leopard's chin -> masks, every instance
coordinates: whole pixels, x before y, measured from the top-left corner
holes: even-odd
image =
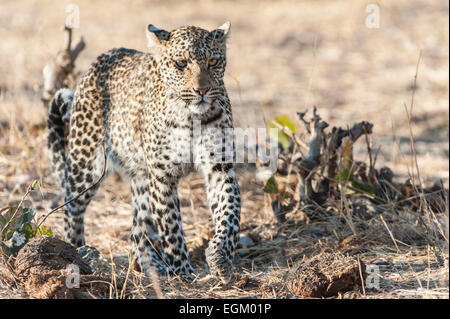
[[[189,110],[195,115],[200,115],[200,116],[208,112],[211,108],[211,103],[208,103],[204,101],[201,101],[201,102],[189,105]]]

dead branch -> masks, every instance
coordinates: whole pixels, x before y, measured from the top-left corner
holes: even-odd
[[[65,50],[68,52],[70,52],[71,48],[72,36],[72,29],[66,25],[64,26],[65,36]]]
[[[338,150],[341,146],[343,144],[344,138],[349,138],[350,143],[353,144],[363,135],[368,134],[372,134],[373,124],[366,121],[361,122],[357,123],[350,129],[345,129],[334,127],[332,128],[331,137],[329,142],[326,148],[326,154],[327,160],[325,161],[326,165],[323,170],[327,179],[323,179],[319,188],[321,192],[328,192],[329,188],[329,184],[330,180],[334,180],[337,173],[338,167],[338,161],[339,157]]]
[[[323,135],[323,131],[328,125],[326,122],[322,121],[320,117],[317,113],[316,106],[313,109],[313,116],[310,122],[304,124],[311,128],[311,135],[309,145],[309,151],[305,159],[302,160],[299,165],[300,171],[300,190],[301,194],[300,199],[306,200],[314,197],[314,190],[312,184],[312,172],[320,165],[322,142],[324,140]],[[304,120],[304,116],[300,117]]]
[[[43,68],[44,88],[41,99],[46,107],[49,102],[58,89],[65,87],[71,87],[75,82],[73,73],[75,65],[75,61],[80,53],[86,45],[82,36],[79,41],[72,50],[72,29],[67,26],[64,27],[65,35],[63,49],[57,52],[57,54],[51,58]]]
[[[285,215],[293,211],[300,211],[309,204],[321,206],[325,204],[327,200],[336,196],[345,196],[342,191],[334,194],[331,193],[339,184],[336,179],[338,175],[340,183],[347,189],[369,196],[377,196],[377,187],[388,193],[393,176],[387,168],[379,172],[372,168],[377,184],[367,176],[367,164],[353,160],[353,144],[362,136],[366,136],[366,144],[369,145],[368,135],[372,133],[373,124],[363,121],[355,124],[350,128],[333,127],[330,135],[324,130],[330,125],[322,120],[314,105],[311,118],[306,120],[307,111],[297,113],[297,117],[304,126],[309,138],[309,144],[304,142],[290,130],[274,123],[277,127],[290,136],[297,146],[294,150],[280,153],[278,159],[277,173],[264,174],[265,182],[272,175],[277,185],[277,192],[271,194],[273,212],[278,222],[286,222]],[[302,220],[310,218],[303,213]],[[305,157],[302,150],[308,151]],[[373,165],[372,158],[369,165]]]
[[[84,49],[86,45],[82,36],[79,41],[76,45],[74,49],[70,51],[70,52],[72,63],[76,60],[80,52]]]

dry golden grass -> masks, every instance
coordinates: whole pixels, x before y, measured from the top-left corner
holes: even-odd
[[[421,53],[412,121],[412,127],[420,172],[425,183],[442,179],[448,188],[449,169],[448,92],[449,85],[448,0],[431,1],[419,0],[379,1],[381,24],[379,29],[369,29],[364,26],[366,2],[357,1],[201,1],[134,1],[125,6],[116,1],[76,1],[80,9],[80,29],[74,30],[75,41],[82,34],[88,44],[77,61],[77,69],[84,71],[98,54],[113,47],[126,47],[145,50],[144,27],[149,23],[169,29],[189,23],[211,29],[230,19],[232,23],[232,40],[229,46],[228,69],[225,79],[232,103],[236,127],[264,127],[266,121],[281,113],[294,117],[295,112],[317,105],[322,118],[332,124],[346,126],[366,119],[374,124],[373,149],[379,149],[377,168],[387,164],[396,174],[396,179],[403,181],[415,171],[409,140],[409,127],[404,105],[409,107],[417,61]],[[370,290],[341,297],[374,298],[448,298],[448,250],[445,264],[438,262],[432,246],[424,240],[423,231],[412,211],[398,216],[385,209],[383,219],[353,220],[358,238],[351,240],[354,230],[338,215],[328,216],[321,212],[307,223],[300,221],[294,224],[280,225],[275,223],[267,196],[251,171],[240,170],[239,175],[243,200],[241,229],[255,240],[255,246],[238,249],[236,267],[242,278],[230,286],[223,287],[207,275],[201,253],[195,255],[194,263],[200,276],[188,288],[176,279],[158,284],[129,268],[128,253],[132,216],[128,182],[110,175],[87,210],[86,237],[88,244],[96,247],[102,255],[101,270],[112,284],[111,290],[102,297],[121,298],[163,297],[170,298],[292,298],[282,279],[295,261],[310,258],[327,247],[358,255],[364,263],[381,265],[380,290]],[[40,179],[40,188],[32,193],[27,204],[36,208],[40,217],[50,210],[50,202],[59,192],[49,174],[49,165],[44,152],[46,111],[39,100],[42,88],[42,69],[49,57],[61,48],[66,6],[73,1],[46,2],[5,0],[0,6],[0,207],[21,199],[33,179]],[[205,201],[202,177],[191,175],[181,181],[180,194],[184,226],[190,250],[197,252],[208,238],[212,223]],[[13,287],[8,287],[0,281],[0,298],[27,296]],[[61,236],[61,214],[53,214],[46,222],[57,236]],[[357,160],[367,161],[367,153],[363,142],[356,150]],[[448,231],[448,206],[442,217]],[[289,217],[299,221],[301,212]],[[445,246],[442,240],[435,243]]]

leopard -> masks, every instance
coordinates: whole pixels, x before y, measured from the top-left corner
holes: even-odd
[[[205,251],[206,271],[224,283],[230,282],[234,275],[233,260],[239,240],[241,200],[235,165],[236,152],[233,137],[233,120],[230,100],[224,82],[231,23],[227,22],[211,31],[195,26],[184,26],[167,31],[150,24],[146,27],[147,52],[124,48],[116,48],[99,55],[79,81],[73,91],[66,88],[58,90],[49,104],[47,127],[47,151],[55,181],[61,188],[65,203],[63,209],[63,235],[66,241],[78,248],[86,245],[84,230],[84,215],[89,204],[107,174],[119,168],[130,181],[133,216],[130,238],[130,251],[139,269],[146,274],[157,273],[162,276],[178,276],[189,280],[196,276],[191,262],[183,229],[178,186],[180,179],[195,170],[203,176],[207,203],[212,219],[213,230]]]

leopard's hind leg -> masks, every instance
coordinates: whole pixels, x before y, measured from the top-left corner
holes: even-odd
[[[106,168],[107,150],[104,144],[105,138],[105,134],[102,119],[101,107],[92,101],[99,101],[99,97],[93,96],[96,92],[85,93],[83,97],[75,97],[72,108],[68,141],[68,149],[66,162],[65,187],[65,202],[72,201],[63,208],[63,224],[65,239],[77,247],[85,245],[84,228],[84,216],[86,208],[93,197],[96,193],[101,181],[106,172]]]
[[[63,226],[65,239],[73,245],[79,247],[85,245],[84,228],[84,214],[89,203],[96,193],[100,184],[100,180],[105,167],[105,156],[102,154],[103,148],[98,148],[90,152],[86,152],[81,158],[74,154],[79,153],[75,150],[71,150],[68,155],[67,176],[65,187],[65,202],[72,201],[63,208]]]

